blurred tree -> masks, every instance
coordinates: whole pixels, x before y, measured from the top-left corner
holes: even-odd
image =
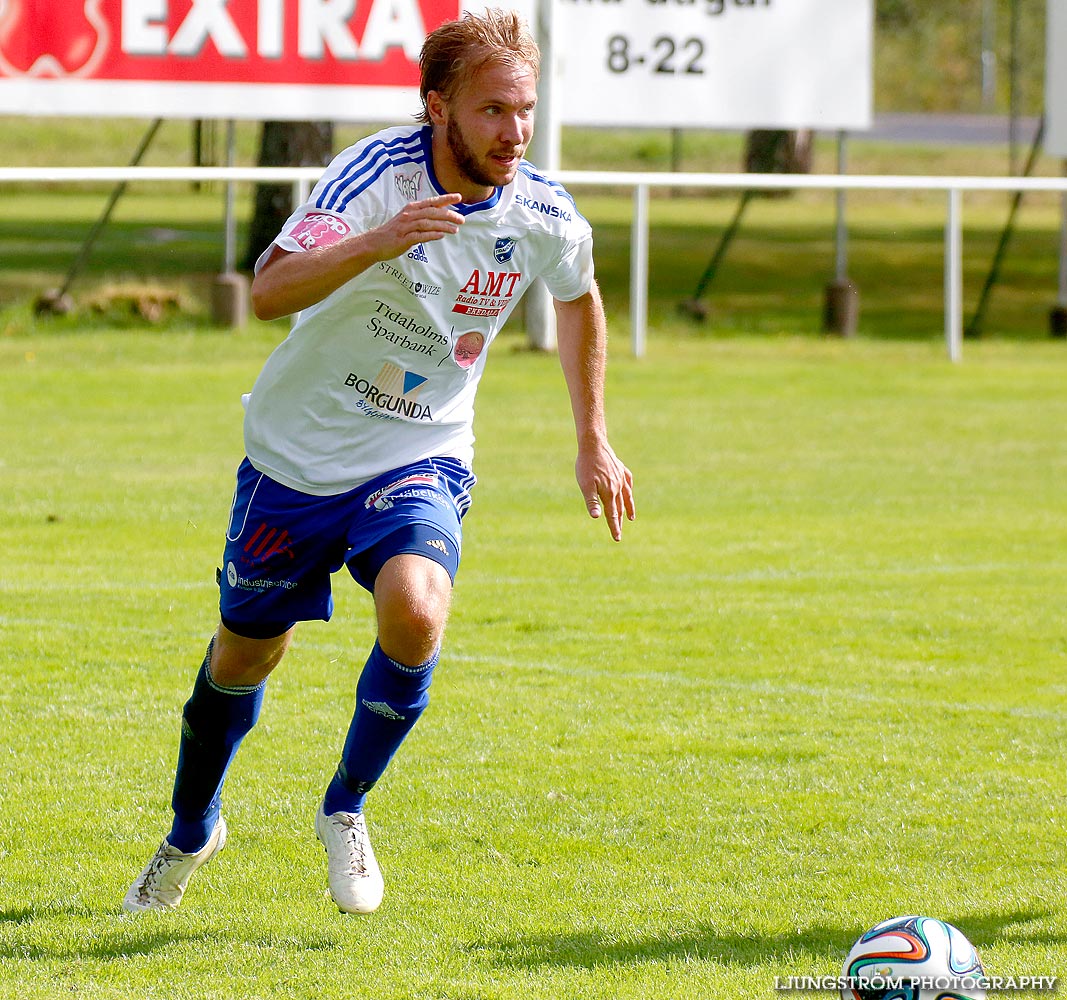
[[[810,173],[812,168],[813,144],[813,133],[809,130],[754,130],[746,134],[744,161],[744,171],[754,173]]]
[[[326,166],[333,156],[333,124],[325,122],[285,121],[267,121],[262,124],[259,156],[257,162],[259,166]],[[248,245],[240,267],[251,270],[262,251],[273,241],[292,211],[292,186],[288,184],[260,184],[256,186],[253,218],[250,227]]]
[[[1035,0],[875,0],[876,25],[875,70],[876,105],[879,111],[995,112],[1006,115],[1012,109],[1023,115],[1039,115],[1044,102],[1046,4]],[[995,75],[995,92],[989,93],[989,60],[1001,68]]]
[[[914,11],[910,0],[877,0],[876,7],[876,16],[878,28],[887,28],[898,27],[911,23]]]

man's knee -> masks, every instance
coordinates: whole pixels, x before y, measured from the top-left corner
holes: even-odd
[[[288,647],[293,633],[292,628],[283,634],[272,638],[256,639],[240,636],[221,623],[213,645],[210,667],[212,681],[223,687],[234,688],[259,685],[279,663]]]
[[[441,644],[451,602],[451,579],[447,571],[435,561],[417,555],[403,554],[394,557],[385,564],[376,581],[374,593],[380,641],[384,652],[393,659],[408,665],[417,665],[429,659]]]

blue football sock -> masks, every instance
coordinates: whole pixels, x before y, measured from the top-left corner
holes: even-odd
[[[167,838],[171,845],[186,853],[195,852],[204,846],[214,830],[221,808],[221,792],[226,773],[241,741],[258,719],[264,695],[265,681],[253,687],[224,688],[213,681],[209,668],[213,639],[195,682],[192,693],[183,710],[179,753],[172,798],[174,821]]]
[[[367,793],[381,776],[401,744],[428,704],[432,674],[438,660],[437,652],[425,663],[414,667],[404,666],[386,656],[376,641],[356,688],[356,708],[346,739],[339,767],[325,794],[323,809],[327,815],[340,811],[361,813]]]

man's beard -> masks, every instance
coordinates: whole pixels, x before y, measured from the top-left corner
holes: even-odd
[[[446,137],[451,154],[460,173],[473,183],[485,187],[496,187],[496,180],[487,174],[481,166],[467,143],[458,125],[454,119],[450,119],[446,127]]]

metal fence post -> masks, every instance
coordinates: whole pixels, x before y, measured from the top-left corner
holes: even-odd
[[[962,270],[961,191],[957,188],[951,188],[948,193],[948,202],[945,241],[945,334],[949,357],[952,362],[959,362],[962,357]]]
[[[633,198],[633,215],[631,233],[631,256],[630,279],[631,289],[630,313],[632,354],[636,357],[644,357],[647,337],[649,210],[649,191],[648,184],[635,184]]]

